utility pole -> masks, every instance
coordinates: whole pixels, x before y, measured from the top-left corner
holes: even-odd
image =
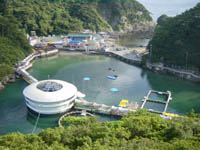
[[[187,66],[188,60],[188,50],[186,53],[186,61],[185,59],[186,63],[186,71],[188,66],[188,64]]]
[[[87,42],[85,45],[85,50],[86,54],[89,54],[89,48]]]
[[[152,44],[150,44],[150,48],[149,53],[150,60],[151,62],[152,52]]]

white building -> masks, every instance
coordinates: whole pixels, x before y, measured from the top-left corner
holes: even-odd
[[[69,110],[73,107],[75,99],[77,98],[77,89],[74,85],[64,81],[58,80],[42,80],[44,81],[40,81],[33,83],[25,88],[23,92],[25,99],[27,107],[36,112],[42,114],[56,114],[65,112]]]
[[[29,43],[31,46],[35,46],[39,41],[38,37],[34,36],[36,37],[30,37],[29,39]]]

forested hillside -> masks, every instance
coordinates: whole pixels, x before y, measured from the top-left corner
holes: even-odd
[[[144,110],[140,110],[135,113],[131,113],[118,121],[106,122],[99,122],[96,118],[74,117],[67,117],[65,123],[69,125],[65,128],[61,127],[53,129],[47,129],[43,131],[38,134],[32,134],[24,135],[20,133],[13,133],[6,135],[0,137],[0,149],[19,150],[25,149],[32,150],[101,150],[199,150],[200,144],[200,123],[199,116],[192,113],[189,114],[190,117],[182,117],[171,120],[163,120],[160,116],[156,114],[150,113]]]
[[[148,46],[148,48],[152,50],[152,55],[151,60],[154,62],[158,62],[162,61],[167,65],[171,66],[176,65],[183,68],[190,67],[200,68],[200,2],[197,6],[187,11],[182,14],[175,17],[168,17],[165,15],[161,16],[158,20],[158,24],[155,30],[155,32],[153,38],[150,42]]]
[[[33,30],[37,32],[38,35],[59,34],[65,34],[69,32],[73,32],[81,31],[84,29],[89,29],[93,31],[112,31],[114,30],[127,32],[126,31],[150,30],[153,24],[149,12],[139,3],[135,0],[77,0],[13,0],[2,0],[5,2],[1,4],[4,9],[0,10],[2,15],[6,15],[8,14],[14,16],[17,20],[19,24],[21,29],[23,29],[28,33]]]
[[[17,21],[14,17],[10,16],[0,16],[0,80],[1,82],[2,78],[9,74],[13,72],[13,68],[16,63],[23,58],[29,53],[30,53],[31,49],[27,40],[25,37],[25,34],[20,30],[19,30]]]

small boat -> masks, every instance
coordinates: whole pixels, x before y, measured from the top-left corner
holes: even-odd
[[[82,116],[86,116],[87,115],[86,112],[87,114],[86,110],[82,110],[81,114],[79,115]]]
[[[128,103],[128,100],[124,99],[122,100],[121,101],[119,105],[121,107],[126,107]]]
[[[171,120],[173,118],[171,116],[161,115],[160,115],[163,119],[164,120]]]
[[[116,88],[111,88],[110,91],[113,92],[118,92],[118,89]]]
[[[69,48],[70,51],[75,51],[75,49],[73,48]]]
[[[83,80],[85,81],[89,81],[91,79],[88,77],[84,77]]]
[[[80,98],[84,98],[86,95],[85,94],[80,92],[79,90],[77,93],[77,97]]]
[[[116,77],[114,76],[106,76],[107,78],[112,80],[116,80]]]
[[[178,114],[169,113],[163,112],[162,114],[166,116],[175,117],[177,118],[180,117]]]

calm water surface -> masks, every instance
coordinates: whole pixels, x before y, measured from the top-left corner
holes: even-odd
[[[151,89],[164,91],[168,90],[172,91],[173,100],[169,103],[168,112],[183,114],[194,108],[196,112],[200,112],[200,85],[178,79],[174,77],[161,75],[146,71],[134,66],[129,65],[111,58],[100,56],[61,56],[59,57],[54,57],[41,59],[35,62],[33,67],[30,71],[34,76],[40,80],[47,79],[48,75],[52,79],[59,79],[74,83],[78,88],[78,89],[86,94],[88,100],[109,105],[118,105],[121,99],[127,99],[130,101],[136,101],[141,104],[140,99],[147,94],[148,90]],[[17,131],[24,133],[31,133],[33,129],[38,115],[29,112],[26,107],[22,93],[23,89],[28,85],[24,81],[19,79],[16,83],[10,84],[2,91],[0,91],[0,135]],[[195,0],[137,0],[140,2],[152,13],[152,16],[155,22],[159,16],[163,14],[166,14],[170,16],[174,16],[181,13],[186,10],[195,6],[200,0]],[[39,120],[38,125],[35,131],[36,133],[46,128],[56,126],[59,115],[55,115],[53,116],[41,116]],[[127,44],[125,40],[125,46],[131,47],[143,45],[146,45],[148,41],[144,40],[130,38]],[[163,110],[162,106],[148,104],[146,108],[152,108],[158,110]],[[110,120],[115,120],[115,118],[104,116],[98,116],[101,121]],[[114,81],[106,78],[107,75],[119,75],[118,79]],[[119,92],[113,93],[108,90],[113,87],[119,89]],[[82,79],[87,76],[92,79],[89,81],[83,81]],[[113,68],[116,72],[108,71],[109,67]]]
[[[75,56],[57,56],[37,60],[30,71],[31,74],[39,80],[43,80],[48,78],[64,80],[75,84],[79,90],[86,94],[86,100],[92,101],[109,105],[118,105],[121,99],[127,99],[130,101],[135,101],[141,104],[141,100],[147,93],[149,89],[164,91],[168,90],[172,91],[172,95],[173,99],[170,103],[168,110],[168,112],[183,114],[193,108],[198,112],[200,112],[200,85],[178,79],[174,77],[161,75],[146,71],[134,66],[132,66],[112,58],[101,56],[92,56],[79,55]],[[37,118],[37,116],[27,110],[22,93],[23,89],[28,85],[22,80],[18,80],[16,83],[10,84],[4,90],[0,92],[0,134],[5,134],[9,132],[18,131],[25,133],[31,133]],[[41,116],[35,132],[38,132],[45,128],[56,126],[59,115],[55,115],[53,116]],[[146,108],[152,108],[156,110],[161,110],[164,108],[157,105],[148,104]],[[101,121],[106,120],[115,120],[114,118],[106,116],[98,116]],[[108,75],[118,75],[117,80],[110,80],[105,77]],[[118,88],[120,92],[114,93],[110,92],[109,88]],[[83,77],[90,77],[91,81],[83,81]],[[108,68],[111,68],[116,71],[109,71]]]

